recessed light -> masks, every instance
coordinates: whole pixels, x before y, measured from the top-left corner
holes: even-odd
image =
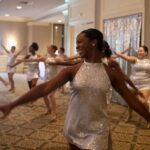
[[[20,6],[16,6],[16,9],[21,10],[22,8],[22,6],[18,5]]]
[[[5,14],[6,17],[11,16],[9,14]]]
[[[61,21],[63,20],[58,20],[59,23],[63,22]]]

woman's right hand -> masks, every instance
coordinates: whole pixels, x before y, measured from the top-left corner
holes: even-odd
[[[3,116],[0,116],[0,119],[3,119],[7,117],[7,114],[8,116],[11,111],[11,107],[8,103],[7,105],[4,105],[0,106],[0,110],[3,114]]]

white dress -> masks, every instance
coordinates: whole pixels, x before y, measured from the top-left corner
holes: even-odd
[[[137,59],[136,63],[132,65],[131,74],[130,78],[137,88],[141,90],[150,89],[150,60],[148,59]]]
[[[6,72],[9,73],[15,73],[16,69],[16,67],[10,67],[15,64],[15,54],[10,52],[8,55],[7,65]]]
[[[28,69],[27,70],[27,81],[31,81],[32,79],[39,78],[39,73],[38,62],[27,62]],[[33,59],[35,59],[39,56],[36,55],[32,56],[32,55],[28,58]]]
[[[97,150],[107,150],[113,148],[111,147],[110,130],[110,124],[107,112],[107,93],[109,92],[110,88],[110,81],[108,76],[105,70],[104,65],[103,63],[90,63],[84,62],[76,74],[73,80],[70,84],[71,98],[69,103],[69,107],[67,113],[64,128],[64,134],[67,140],[71,143],[82,149]]]
[[[55,62],[55,57],[50,56],[48,55],[45,62],[46,67],[45,72],[46,70],[45,75],[45,79],[46,81],[51,80],[54,76],[55,78],[55,76],[58,72],[58,70],[57,65],[50,65],[47,63],[51,62]]]

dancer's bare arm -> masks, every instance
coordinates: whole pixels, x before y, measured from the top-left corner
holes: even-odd
[[[3,112],[4,116],[2,117],[5,118],[11,111],[13,109],[16,107],[31,101],[37,100],[38,98],[46,96],[46,95],[60,87],[66,83],[66,82],[71,81],[72,81],[75,75],[81,64],[78,64],[78,65],[65,68],[57,75],[51,80],[42,84],[40,84],[33,88],[29,91],[20,97],[15,100],[16,101],[11,102],[8,104],[1,106],[0,107],[0,111]]]
[[[19,54],[25,50],[26,50],[27,47],[25,45],[21,50],[16,53],[14,57],[16,58]]]
[[[116,55],[121,58],[131,63],[135,63],[137,61],[137,57],[131,56],[130,56],[116,52],[115,53]]]
[[[108,67],[105,67],[111,81],[112,85],[117,92],[122,96],[129,106],[137,112],[147,120],[150,121],[150,114],[144,105],[144,104],[139,101],[139,100],[134,93],[130,91],[132,90],[129,90],[125,83],[123,78],[120,76],[118,76],[117,72],[114,68],[113,70]]]
[[[114,61],[116,60],[110,59],[109,60],[109,64],[108,62],[109,67],[114,68],[115,68],[118,73],[118,76],[122,76],[125,82],[126,82],[135,90],[135,94],[136,93],[142,97],[143,99],[144,97],[144,96],[142,92],[140,92],[130,79],[122,70],[119,65],[118,62]]]
[[[1,45],[7,54],[9,54],[10,53],[8,49],[1,43]]]

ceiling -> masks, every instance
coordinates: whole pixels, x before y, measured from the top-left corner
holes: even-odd
[[[9,19],[13,20],[17,19],[29,21],[29,20],[32,21],[37,20],[41,22],[57,22],[58,20],[62,20],[63,23],[64,21],[64,17],[61,11],[57,10],[57,13],[51,13],[51,10],[53,10],[60,7],[65,5],[65,4],[64,0],[0,0],[0,19],[9,20]],[[16,7],[17,6],[22,6],[22,8],[21,10],[17,10]],[[4,15],[8,14],[11,15],[6,17],[6,16]]]

